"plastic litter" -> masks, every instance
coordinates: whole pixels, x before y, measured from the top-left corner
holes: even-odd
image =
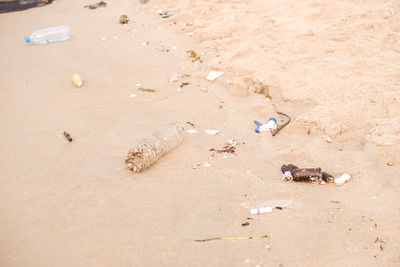
[[[74,74],[72,77],[72,81],[75,86],[79,88],[83,86],[83,81],[80,75],[78,74]]]
[[[165,154],[169,152],[183,141],[184,133],[184,129],[182,124],[176,123],[171,123],[166,126],[142,141],[128,152],[125,161],[126,164],[129,169],[135,172],[140,172],[147,168],[155,162],[161,157]]]
[[[190,130],[185,130],[187,133],[192,134],[197,133],[197,130],[193,129],[188,129]]]
[[[35,7],[39,7],[52,3],[53,0],[3,0],[1,1],[0,2],[0,13],[4,13],[24,10]]]
[[[210,71],[206,78],[209,81],[213,81],[220,77],[224,74],[224,72],[218,71]]]
[[[272,212],[272,207],[263,207],[261,208],[251,209],[250,212],[252,215],[266,213]]]
[[[35,31],[29,35],[25,36],[25,42],[28,43],[43,44],[47,44],[67,40],[71,38],[71,31],[69,27],[67,26],[56,26],[58,27],[46,28]]]
[[[221,131],[219,130],[205,130],[206,133],[210,135],[216,135]]]
[[[262,124],[261,122],[254,120],[254,122],[257,126],[257,128],[255,128],[255,132],[258,133],[268,132],[272,133],[276,131],[278,127],[276,123],[277,122],[276,118],[272,117],[271,117],[266,124]]]
[[[345,173],[344,174],[339,177],[338,177],[334,179],[334,183],[338,185],[342,185],[347,182],[351,179],[351,176],[349,174]]]
[[[169,82],[172,83],[177,82],[179,77],[178,78],[178,74],[174,74],[170,76],[172,77],[169,78]]]
[[[281,170],[284,175],[283,174],[282,180],[286,181],[307,182],[309,182],[319,184],[331,183],[335,180],[333,178],[330,174],[321,171],[321,168],[299,168],[296,166],[292,164],[287,164],[289,165],[282,165]]]

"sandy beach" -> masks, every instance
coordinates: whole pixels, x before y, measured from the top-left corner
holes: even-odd
[[[398,178],[400,159],[400,4],[396,1],[281,1],[151,0],[143,5],[137,0],[113,0],[105,7],[90,9],[82,7],[95,2],[57,0],[51,4],[23,11],[0,14],[0,174],[0,266],[329,266],[400,266],[400,182]],[[129,171],[124,162],[127,151],[141,140],[170,122],[176,121],[198,131],[193,134],[185,133],[184,142],[140,174]],[[282,181],[281,165],[289,163],[302,167],[319,167],[336,177],[348,172],[353,178],[345,185],[301,183]],[[72,32],[71,40],[45,45],[26,44],[23,37],[36,29],[68,24]],[[292,121],[275,136],[268,133],[255,133],[253,119],[265,122],[271,117],[279,117],[278,111],[291,115]],[[264,214],[250,215],[249,209],[257,207],[258,202],[289,199],[293,205]],[[236,140],[236,153],[215,153],[209,149],[221,149],[229,140]],[[200,242],[194,240],[222,237],[258,237],[269,236],[258,240],[220,240]],[[205,78],[211,70],[224,71],[223,76],[212,82]],[[77,72],[84,80],[83,88],[74,87],[71,78]],[[124,13],[131,19],[127,25],[119,24],[118,19]],[[74,141],[68,142],[63,135],[64,130],[70,133]],[[163,19],[158,13],[160,9],[172,15]],[[206,129],[220,130],[217,135],[207,135]],[[199,61],[190,57],[190,49],[200,56]],[[139,91],[139,87],[154,89],[155,93]],[[175,74],[178,78],[176,82],[169,81]]]

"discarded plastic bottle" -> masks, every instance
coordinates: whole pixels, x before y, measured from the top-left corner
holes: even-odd
[[[67,26],[56,26],[58,27],[47,28],[38,30],[29,35],[25,36],[25,41],[28,43],[42,44],[46,44],[56,42],[63,41],[67,40],[71,38],[71,31],[69,27]]]
[[[183,141],[184,135],[184,127],[179,123],[170,123],[141,142],[129,151],[126,157],[125,162],[128,168],[134,172],[140,172],[148,167],[155,162],[162,156],[170,151],[177,146]]]

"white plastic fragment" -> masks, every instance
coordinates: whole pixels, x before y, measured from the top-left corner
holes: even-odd
[[[212,81],[213,81],[220,77],[224,74],[224,72],[218,71],[210,71],[206,78],[207,80]]]
[[[105,37],[101,37],[100,39],[101,41],[105,41],[109,38]]]
[[[179,81],[178,80],[178,74],[174,74],[169,78],[169,82],[172,83]]]
[[[188,129],[190,130],[185,130],[187,133],[192,134],[196,133],[198,131],[194,129]]]
[[[266,213],[272,212],[272,207],[263,207],[261,208],[251,209],[250,211],[251,215]]]
[[[212,165],[213,164],[206,163],[202,164],[205,166],[203,167],[211,167]]]
[[[133,93],[129,96],[132,98],[136,97],[136,94]]]
[[[351,179],[351,176],[349,174],[345,173],[343,175],[334,179],[334,183],[338,185],[341,185],[345,183]]]
[[[137,87],[141,87],[143,85],[141,83],[137,83],[136,86]]]
[[[219,130],[205,130],[206,133],[210,135],[216,135],[221,131]]]

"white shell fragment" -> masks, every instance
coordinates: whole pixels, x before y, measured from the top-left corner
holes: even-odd
[[[351,176],[349,174],[345,173],[343,175],[334,179],[334,183],[338,185],[342,185],[351,179]]]
[[[327,141],[329,143],[333,142],[332,141],[332,140],[328,135],[324,135],[323,137],[325,141]]]
[[[136,97],[136,94],[133,93],[129,96],[132,98]]]
[[[219,130],[205,130],[206,133],[210,135],[216,135],[221,131]]]
[[[190,130],[185,130],[187,133],[192,134],[197,133],[197,130],[193,129],[188,129]]]
[[[202,164],[205,166],[203,167],[211,167],[212,165],[213,164],[206,163]]]
[[[210,71],[206,78],[207,80],[212,81],[213,81],[220,77],[224,74],[224,72],[216,71]]]

